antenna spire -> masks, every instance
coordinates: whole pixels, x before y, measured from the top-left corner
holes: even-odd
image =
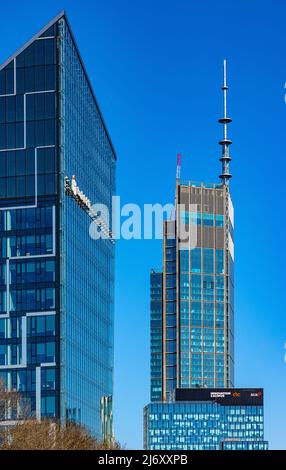
[[[174,210],[172,210],[170,216],[170,220],[176,220],[177,199],[177,193],[179,184],[180,186],[181,168],[181,162],[182,156],[179,152],[179,154],[177,154],[177,161],[176,174],[176,178],[175,197]]]
[[[219,143],[222,147],[222,156],[220,160],[222,163],[222,173],[220,176],[223,184],[228,185],[229,183],[229,179],[233,176],[229,172],[229,163],[231,160],[229,153],[229,147],[232,143],[232,141],[228,139],[227,132],[227,125],[233,120],[227,116],[227,89],[228,91],[226,72],[226,60],[224,60],[223,65],[224,65],[223,82],[222,91],[223,89],[224,107],[224,117],[218,120],[224,125],[224,135],[223,139]]]
[[[181,154],[177,154],[177,163],[176,180],[177,184],[181,183],[180,182],[181,166],[181,158],[182,158]]]

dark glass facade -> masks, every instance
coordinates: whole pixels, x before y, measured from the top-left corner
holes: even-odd
[[[153,270],[150,277],[151,285],[151,302],[150,306],[151,314],[151,368],[151,401],[160,401],[162,394],[162,291],[163,287],[162,282],[162,273],[158,273]]]
[[[112,396],[113,358],[114,246],[109,239],[93,241],[89,235],[90,217],[70,198],[65,197],[64,177],[76,175],[78,183],[93,203],[100,202],[110,207],[115,188],[115,154],[65,15],[61,14],[0,67],[0,325],[0,376],[9,389],[20,391],[26,398],[31,410],[39,419],[44,416],[75,420],[88,426],[98,437],[101,433],[100,406],[102,396]]]

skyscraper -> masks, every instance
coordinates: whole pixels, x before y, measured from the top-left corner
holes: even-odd
[[[188,428],[184,418],[174,418],[173,415],[182,416],[182,400],[177,399],[177,390],[202,389],[201,402],[207,401],[204,392],[205,388],[226,389],[234,387],[234,211],[229,188],[230,173],[229,168],[230,157],[229,148],[232,143],[227,134],[227,125],[232,121],[227,115],[227,99],[226,62],[224,62],[224,80],[222,88],[224,97],[224,117],[218,120],[223,126],[223,138],[219,143],[222,147],[220,183],[206,183],[184,182],[180,180],[180,155],[178,161],[178,169],[176,182],[175,219],[164,222],[163,251],[163,272],[151,272],[151,402],[162,402],[158,409],[154,403],[145,408],[145,446],[158,449],[220,448],[220,437],[214,440],[206,434],[200,435],[196,428]],[[184,411],[187,416],[199,406],[199,393],[183,395],[195,401],[194,408],[187,407]],[[240,442],[255,437],[260,440],[263,434],[263,426],[256,435],[256,428],[252,434],[239,434]],[[221,434],[221,440],[236,436],[227,432]],[[160,415],[168,415],[169,428]],[[153,429],[153,419],[158,422]],[[211,403],[209,413],[213,411]]]
[[[231,143],[227,136],[226,126],[231,120],[227,117],[225,107],[225,117],[219,121],[224,123],[224,138],[220,143],[223,149],[223,170],[221,177],[222,182],[209,184],[177,181],[176,188],[176,220],[164,221],[163,254],[163,269],[160,295],[162,299],[160,305],[154,298],[154,281],[160,279],[160,273],[151,273],[151,387],[158,386],[159,373],[158,368],[158,351],[153,348],[154,328],[161,328],[160,371],[161,399],[167,400],[176,388],[205,387],[234,387],[233,314],[234,266],[234,212],[230,194],[228,181],[231,176],[225,167],[224,162],[230,160],[228,147]],[[180,234],[183,228],[186,236],[184,240]],[[160,312],[161,324],[156,323]]]
[[[0,234],[1,238],[0,301],[0,375],[9,390],[18,390],[26,399],[31,411],[37,418],[48,417],[76,421],[88,427],[97,437],[101,437],[101,406],[103,398],[108,396],[109,412],[113,388],[113,320],[114,298],[114,243],[111,237],[94,241],[89,235],[90,224],[96,219],[100,231],[100,214],[93,214],[92,205],[96,203],[104,204],[111,210],[112,197],[115,191],[115,177],[116,155],[84,66],[66,15],[63,11],[6,61],[0,68]]]

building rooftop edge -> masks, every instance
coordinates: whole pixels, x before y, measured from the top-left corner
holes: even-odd
[[[28,47],[34,42],[36,38],[37,38],[47,31],[51,26],[62,18],[65,17],[66,19],[66,14],[65,10],[62,10],[61,12],[52,19],[43,27],[27,41],[20,47],[5,61],[0,65],[0,71],[4,68],[15,58]]]
[[[73,33],[65,10],[63,10],[52,19],[30,39],[27,41],[19,48],[4,62],[0,66],[0,71],[4,68],[22,52],[28,47],[40,36],[48,30],[53,24],[57,23],[60,19],[64,18],[66,22],[71,36],[73,41],[82,67],[89,87],[93,98],[101,119],[109,142],[114,156],[115,160],[117,160],[117,155],[109,133],[104,119],[98,103],[92,86],[88,75],[76,41],[75,37]]]
[[[201,182],[189,180],[184,180],[186,181],[180,181],[178,184],[178,186],[191,187],[202,187],[208,189],[223,189],[223,188],[225,185],[221,183],[215,183]]]

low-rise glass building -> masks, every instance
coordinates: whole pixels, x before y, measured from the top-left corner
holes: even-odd
[[[154,402],[146,406],[144,410],[144,449],[156,450],[268,450],[268,442],[264,441],[263,389],[181,389],[176,391],[173,402]]]

